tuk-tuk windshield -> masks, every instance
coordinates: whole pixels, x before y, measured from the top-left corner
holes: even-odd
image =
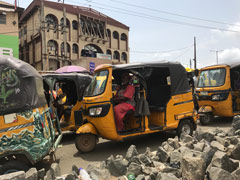
[[[88,87],[85,93],[85,96],[95,96],[103,93],[105,89],[107,79],[108,75],[108,71],[107,70],[103,70],[103,71],[96,72],[93,77],[91,82]]]
[[[198,83],[198,87],[215,87],[222,86],[225,82],[226,70],[222,68],[218,68],[220,69],[213,69],[201,71],[200,75],[199,76]]]

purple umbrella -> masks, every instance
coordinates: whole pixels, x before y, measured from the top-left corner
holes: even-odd
[[[68,66],[64,66],[56,70],[57,73],[66,73],[77,72],[86,73],[90,73],[88,70],[83,67],[79,66],[70,65]]]

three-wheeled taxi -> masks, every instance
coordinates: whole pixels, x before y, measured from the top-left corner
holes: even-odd
[[[58,74],[60,73],[44,74],[42,75],[44,82],[44,86],[45,92],[47,95],[48,102],[51,107],[56,110],[60,120],[60,126],[62,131],[71,131],[75,132],[82,124],[83,123],[82,116],[82,110],[81,110],[83,95],[86,88],[89,84],[91,81],[91,77],[89,74],[85,73],[78,73],[72,72],[74,73],[66,73]],[[60,90],[64,92],[61,93],[65,93],[64,102],[60,103],[59,104],[59,99],[57,99],[59,95],[58,93]],[[54,99],[51,99],[49,95],[55,93],[55,95]]]
[[[214,65],[205,67],[201,69],[199,73],[197,86],[196,88],[196,92],[198,99],[198,103],[200,108],[198,112],[200,117],[200,122],[204,125],[209,124],[212,120],[214,116],[227,117],[232,117],[236,115],[240,114],[240,63],[230,63],[228,64]]]
[[[0,57],[0,174],[4,174],[21,170],[27,170],[32,165],[43,159],[47,155],[52,154],[56,149],[58,144],[61,139],[61,132],[59,128],[57,140],[55,137],[56,133],[55,132],[54,124],[58,124],[58,119],[54,117],[54,115],[51,110],[47,105],[44,93],[42,77],[40,75],[32,66],[22,61],[12,57]]]
[[[82,152],[89,152],[95,148],[98,136],[99,137],[112,140],[122,140],[123,138],[162,131],[172,130],[176,130],[178,135],[184,132],[191,135],[196,128],[196,123],[197,115],[195,111],[192,97],[192,93],[190,89],[185,68],[179,63],[175,62],[159,61],[161,62],[143,63],[138,63],[119,65],[102,65],[96,68],[93,78],[85,93],[83,101],[83,115],[84,123],[77,131],[78,136],[77,137],[75,143],[77,149]],[[121,75],[127,72],[132,78],[132,83],[135,88],[134,98],[136,103],[135,110],[128,111],[123,119],[124,125],[124,131],[117,131],[116,122],[114,116],[114,108],[115,104],[113,98],[116,93],[116,86],[121,83]]]

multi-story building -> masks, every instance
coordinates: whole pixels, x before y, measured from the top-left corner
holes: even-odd
[[[17,58],[19,57],[19,45],[18,30],[18,26],[19,18],[22,12],[23,12],[23,8],[19,8],[14,5],[1,1],[0,2],[0,49],[0,55],[13,56]]]
[[[29,63],[39,70],[55,70],[61,66],[73,64],[74,65],[79,65],[91,70],[98,65],[105,63],[111,64],[120,63],[129,63],[129,54],[128,39],[129,27],[91,8],[47,1],[34,0],[26,9],[20,19],[20,51],[22,56],[20,58]],[[64,21],[64,16],[67,19]]]

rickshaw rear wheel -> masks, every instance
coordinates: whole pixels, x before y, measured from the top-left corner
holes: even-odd
[[[192,136],[193,132],[193,125],[190,120],[182,120],[179,124],[177,130],[177,135],[180,137],[181,134],[184,133]]]
[[[210,123],[213,119],[213,114],[211,113],[207,113],[202,116],[200,116],[200,122],[202,125],[206,125],[210,124]]]
[[[81,134],[77,136],[75,140],[75,145],[79,152],[81,152],[86,153],[94,150],[95,149],[97,140],[96,135],[92,134]]]
[[[29,166],[26,164],[22,162],[15,160],[11,160],[6,162],[5,162],[0,169],[0,175],[7,174],[19,171],[25,171],[25,172],[29,170]]]

